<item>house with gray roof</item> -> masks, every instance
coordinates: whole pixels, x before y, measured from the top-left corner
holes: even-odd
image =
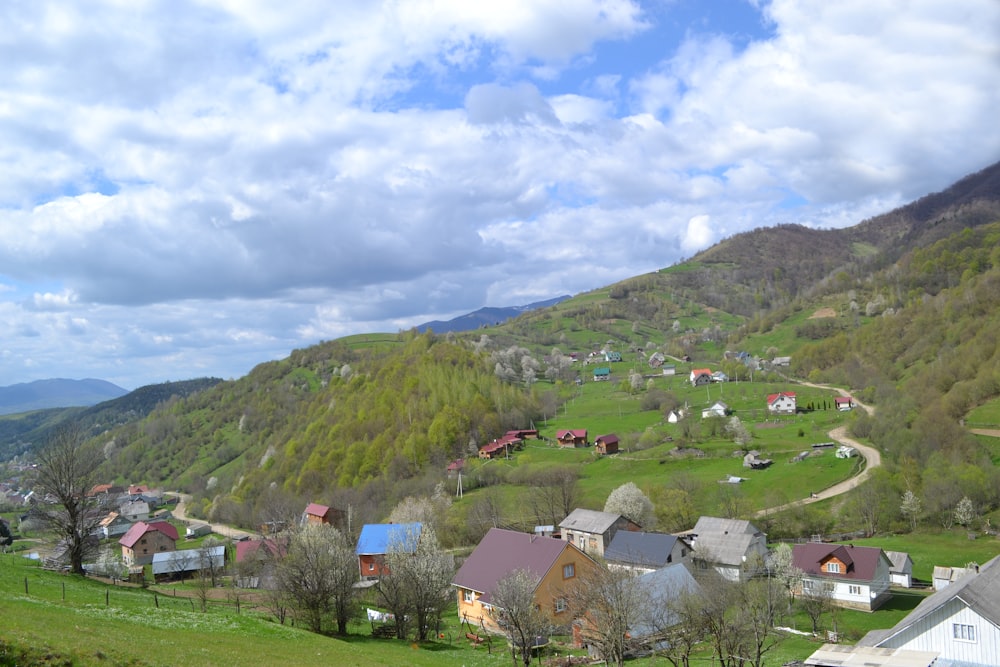
[[[693,560],[698,570],[714,569],[722,576],[731,581],[745,580],[764,564],[767,554],[766,534],[748,521],[704,516],[699,518],[694,528],[683,535],[689,539],[694,550]]]
[[[986,667],[1000,664],[1000,555],[979,568],[973,568],[955,582],[928,597],[891,629],[873,631],[864,636],[857,646],[937,652],[938,658],[934,667]]]
[[[225,564],[225,545],[216,546],[167,552],[160,552],[153,555],[151,568],[155,580],[160,581],[166,579],[183,579],[198,571],[211,570],[220,573]]]
[[[891,564],[890,573],[890,580],[892,585],[908,588],[912,588],[912,581],[913,563],[908,553],[896,551],[885,551],[886,555],[889,559]]]
[[[619,514],[577,508],[566,517],[559,525],[562,539],[574,545],[583,551],[591,555],[603,557],[606,549],[619,530],[640,531],[641,527],[629,519]]]
[[[632,570],[638,573],[650,572],[677,563],[690,562],[692,549],[685,539],[672,534],[623,531],[618,531],[604,552],[604,558],[609,567]]]
[[[792,565],[802,571],[802,591],[807,594],[811,591],[819,591],[825,588],[830,591],[832,603],[838,606],[872,612],[890,599],[890,573],[891,563],[882,548],[827,543],[811,542],[792,546]]]

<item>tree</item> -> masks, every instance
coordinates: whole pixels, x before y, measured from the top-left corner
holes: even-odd
[[[655,515],[660,529],[673,532],[687,529],[694,525],[698,516],[688,491],[677,488],[661,487],[653,490],[653,500],[655,504]]]
[[[795,592],[802,584],[804,572],[793,565],[793,549],[786,543],[780,543],[772,550],[769,566],[770,574],[782,587],[788,595],[788,610],[790,610],[795,597]]]
[[[52,504],[39,503],[36,507],[37,515],[44,524],[58,535],[65,546],[71,572],[84,575],[83,562],[91,554],[96,542],[91,536],[97,528],[102,517],[96,498],[88,494],[94,485],[96,471],[101,459],[99,451],[85,446],[82,432],[73,427],[66,427],[57,431],[50,441],[39,451],[35,470],[34,487],[39,497],[51,497],[56,501]]]
[[[799,598],[799,606],[810,619],[812,624],[812,631],[815,635],[819,630],[819,622],[823,614],[833,609],[833,595],[834,585],[830,582],[819,582],[809,581],[803,583],[803,591]]]
[[[911,531],[915,530],[918,519],[922,511],[922,503],[920,498],[913,491],[908,489],[904,493],[901,500],[900,511],[902,515],[908,519],[910,523]]]
[[[531,475],[527,480],[530,487],[528,502],[539,525],[556,525],[571,512],[575,509],[579,501],[579,491],[578,487],[579,471],[569,467],[556,467],[542,470]]]
[[[655,517],[653,504],[645,494],[632,482],[628,482],[613,490],[609,495],[604,508],[605,512],[619,514],[633,521],[643,528],[648,529],[655,527]]]
[[[531,663],[531,648],[535,645],[537,637],[546,637],[552,631],[552,623],[546,614],[540,609],[535,600],[535,591],[539,583],[539,577],[527,569],[517,569],[498,581],[491,595],[490,615],[507,637],[512,647],[512,657],[516,667],[518,651],[525,666]]]
[[[452,599],[451,581],[454,574],[454,558],[440,547],[432,526],[424,525],[418,536],[410,533],[395,536],[390,542],[386,558],[389,572],[380,577],[379,588],[390,580],[396,580],[391,584],[396,605],[405,614],[412,614],[416,627],[416,638],[420,641],[426,640],[432,626],[436,627],[443,609]],[[402,627],[405,638],[405,626],[396,626],[398,631]]]
[[[976,517],[976,512],[972,500],[967,496],[963,496],[955,507],[954,512],[955,522],[966,528]]]
[[[299,613],[304,615],[312,632],[322,632],[324,618],[332,612],[337,622],[338,634],[346,634],[348,622],[355,612],[356,590],[353,586],[358,577],[357,561],[354,548],[343,533],[329,525],[307,525],[293,535],[286,555],[279,563],[276,574],[279,586]]]
[[[726,426],[726,431],[738,446],[744,447],[752,441],[752,434],[741,421],[737,415],[731,417]]]
[[[569,607],[580,621],[581,634],[586,643],[596,648],[606,662],[621,667],[629,651],[635,644],[629,632],[634,628],[650,602],[648,590],[642,587],[637,574],[628,569],[611,569],[601,566],[589,570],[581,576],[580,584],[574,587],[570,596]]]

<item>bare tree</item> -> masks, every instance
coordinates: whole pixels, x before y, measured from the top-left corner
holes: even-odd
[[[815,635],[819,630],[819,623],[823,614],[833,609],[833,594],[834,586],[832,582],[803,581],[803,592],[799,597],[799,605],[803,612],[809,617],[812,624],[812,631]]]
[[[527,481],[531,488],[528,501],[537,522],[541,525],[556,525],[577,507],[579,500],[578,471],[568,467],[556,467],[540,471],[532,475]]]
[[[519,653],[525,667],[531,663],[531,649],[536,643],[539,637],[546,637],[552,630],[552,623],[546,614],[539,609],[535,599],[535,591],[539,583],[539,577],[527,569],[517,569],[498,581],[491,595],[490,615],[507,637],[512,647],[512,656],[515,667]]]
[[[356,589],[352,586],[358,579],[357,563],[353,546],[339,530],[327,525],[307,525],[295,534],[290,541],[287,554],[280,562],[276,573],[280,589],[285,593],[298,612],[304,615],[311,630],[321,633],[324,619],[330,612],[335,616],[339,634],[346,634],[348,622],[355,612]]]
[[[82,432],[73,427],[65,427],[56,432],[50,441],[38,452],[34,481],[34,486],[38,497],[54,499],[54,503],[42,502],[37,505],[37,515],[46,526],[57,534],[65,545],[71,573],[84,574],[83,564],[97,542],[91,536],[98,527],[102,515],[95,497],[88,495],[94,484],[96,471],[101,461],[100,450],[85,447]]]
[[[780,543],[773,549],[768,567],[771,575],[782,587],[786,591],[788,598],[788,608],[790,612],[795,596],[795,592],[801,587],[803,579],[803,571],[793,565],[793,549],[786,543]]]
[[[569,606],[578,620],[584,641],[597,649],[601,656],[607,663],[622,667],[626,656],[637,644],[630,634],[650,602],[647,590],[643,588],[636,573],[622,568],[610,569],[603,565],[581,574],[580,584],[574,587],[570,595]]]

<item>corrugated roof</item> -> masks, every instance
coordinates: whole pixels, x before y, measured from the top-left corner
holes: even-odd
[[[910,560],[909,554],[907,552],[893,551],[885,551],[886,555],[889,559],[891,564],[891,572],[901,572],[905,569],[907,561]]]
[[[888,560],[881,548],[812,542],[792,546],[793,566],[801,570],[807,575],[822,576],[847,580],[870,581],[874,579],[880,559],[884,558]],[[847,565],[846,571],[834,574],[822,570],[822,565],[834,557]]]
[[[666,625],[671,626],[676,624],[679,620],[677,614],[671,610],[671,603],[677,600],[680,595],[687,593],[701,593],[700,587],[685,565],[677,563],[644,574],[639,577],[640,589],[650,592],[650,606],[655,609],[661,610],[666,617],[662,619],[657,619],[656,626]],[[642,620],[637,621],[630,630],[633,637],[642,638],[662,629],[651,624],[647,616]]]
[[[606,561],[645,567],[660,568],[667,565],[667,560],[678,539],[676,535],[625,531],[618,530],[605,551],[604,556]]]
[[[569,529],[596,534],[602,534],[608,530],[613,524],[621,518],[621,514],[616,514],[585,509],[577,508],[572,512],[559,524],[560,528]]]
[[[567,542],[558,539],[492,527],[465,561],[453,579],[453,585],[473,590],[481,594],[481,600],[487,602],[498,581],[519,569],[528,570],[537,576],[539,581],[550,569],[565,549],[576,549]],[[588,557],[580,551],[580,557]]]
[[[409,553],[415,551],[420,538],[422,527],[422,523],[406,523],[404,524],[368,524],[364,525],[360,534],[356,551],[356,555],[379,555],[388,553],[391,547],[396,546],[401,547],[403,551]]]
[[[932,667],[939,654],[932,652],[897,649],[886,649],[829,644],[825,644],[804,661],[806,666],[825,667]]]
[[[213,567],[220,568],[225,564],[225,545],[220,545],[212,547],[168,552],[160,552],[153,555],[152,566],[153,575],[196,571],[209,566],[209,560]]]

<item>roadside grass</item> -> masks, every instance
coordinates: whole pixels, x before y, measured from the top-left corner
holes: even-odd
[[[966,417],[966,426],[973,428],[1000,428],[1000,399],[995,398],[971,410]]]

